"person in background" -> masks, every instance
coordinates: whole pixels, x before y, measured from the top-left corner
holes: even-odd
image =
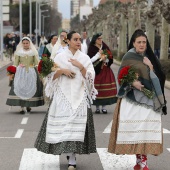
[[[42,57],[42,53],[43,55],[44,48],[48,41],[47,40],[45,36],[43,34],[40,39],[39,47],[38,54],[39,52],[39,57],[41,60]]]
[[[95,133],[94,129],[93,116],[91,108],[91,103],[95,97],[97,93],[96,89],[94,87],[94,82],[95,72],[92,63],[87,55],[83,53],[79,50],[81,45],[81,38],[79,34],[72,30],[67,36],[67,41],[69,45],[68,49],[58,54],[54,59],[55,63],[60,66],[60,69],[48,75],[49,80],[46,87],[45,91],[47,96],[51,96],[52,98],[51,104],[46,115],[42,125],[34,146],[37,150],[48,154],[59,155],[63,154],[67,154],[68,164],[68,170],[76,170],[76,154],[86,154],[95,153],[96,151]]]
[[[48,43],[49,44],[45,45],[44,50],[42,56],[48,56],[46,57],[50,58],[53,48],[56,43],[58,38],[57,39],[57,35],[51,35],[51,36],[48,41]]]
[[[54,59],[56,55],[66,50],[67,48],[68,50],[68,45],[66,40],[67,38],[67,32],[63,30],[60,34],[56,43],[54,46],[53,51],[52,49],[51,57],[49,58]]]
[[[8,32],[4,41],[7,53],[7,54],[9,57],[10,61],[12,61],[13,51],[13,42],[12,35],[9,33]]]
[[[36,67],[39,61],[38,53],[35,47],[31,41],[29,37],[23,37],[19,44],[18,45],[15,54],[14,53],[15,59],[14,64],[17,68],[9,95],[7,99],[6,104],[10,106],[20,106],[21,108],[20,114],[24,114],[25,112],[25,108],[23,107],[26,107],[26,111],[29,112],[31,111],[31,107],[36,107],[44,105],[43,90],[43,86],[41,81],[40,80]]]
[[[90,45],[89,44],[88,54],[90,57],[93,63],[96,74],[95,81],[95,87],[98,91],[97,99],[92,103],[95,105],[96,105],[96,109],[95,113],[98,114],[100,113],[100,106],[102,106],[102,110],[101,108],[103,114],[107,114],[106,104],[107,105],[111,105],[115,103],[116,103],[117,99],[116,95],[117,93],[116,81],[115,80],[114,74],[110,67],[113,63],[113,57],[108,46],[102,41],[102,34],[100,33],[96,33],[92,38]],[[103,53],[105,51],[109,51],[110,55],[109,53],[108,59]],[[103,59],[103,54],[106,57],[104,58]]]
[[[83,49],[82,49],[86,55],[90,44],[90,40],[87,36],[87,32],[83,32],[82,35],[82,40],[81,38],[82,46]]]
[[[134,170],[149,170],[147,163],[147,154],[157,155],[161,154],[163,150],[162,118],[162,114],[166,114],[166,102],[164,94],[164,90],[165,76],[161,68],[160,62],[154,54],[150,46],[146,34],[141,30],[136,30],[132,36],[129,47],[129,51],[124,55],[119,71],[118,76],[119,77],[122,70],[127,67],[134,67],[136,76],[132,81],[127,82],[123,82],[120,86],[118,93],[118,100],[117,105],[114,112],[113,122],[109,141],[108,152],[116,154],[136,154],[136,165],[134,166]]]

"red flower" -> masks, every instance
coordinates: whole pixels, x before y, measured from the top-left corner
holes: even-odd
[[[136,77],[135,69],[129,66],[125,66],[127,67],[123,67],[120,71],[118,76],[118,80],[119,84],[122,84],[122,82],[128,82],[129,80],[129,82],[135,79]]]
[[[112,52],[110,50],[106,49],[103,51],[103,54],[107,56],[108,59],[113,59]]]
[[[123,83],[127,83],[130,84],[134,82],[132,81],[138,80],[139,76],[139,74],[137,73],[135,68],[134,67],[126,66],[127,67],[123,67],[120,71],[118,77],[118,81],[121,86]],[[147,88],[142,87],[141,91],[143,92],[145,96],[146,96],[150,99],[154,99],[153,98],[155,94],[154,91],[146,89]]]
[[[16,72],[16,67],[11,65],[12,66],[8,66],[7,68],[7,72],[10,74],[15,74]]]
[[[38,65],[38,72],[41,73],[42,69],[42,63],[43,61],[41,59]]]
[[[48,55],[46,54],[42,54],[42,57],[48,57]]]
[[[57,70],[59,68],[57,64],[56,63],[55,64],[53,60],[47,57],[42,57],[42,58],[39,63],[38,66],[38,72],[39,72],[41,77],[44,78],[45,77],[52,72]]]

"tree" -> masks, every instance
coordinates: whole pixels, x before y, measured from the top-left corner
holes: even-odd
[[[56,10],[51,8],[51,6],[47,5],[46,5],[42,7],[44,8],[42,9],[48,9],[49,13],[48,11],[50,17],[45,19],[45,31],[50,34],[54,32],[57,33],[59,28],[61,27],[61,14]],[[19,4],[13,4],[15,5],[10,5],[10,22],[12,26],[14,26],[15,31],[16,30],[19,30]],[[22,4],[22,25],[23,33],[29,33],[29,3],[27,2]],[[36,2],[32,2],[32,30],[35,30],[36,24]]]
[[[80,26],[79,28],[80,24],[80,17],[78,13],[74,18],[72,18],[70,23],[71,29],[72,30],[79,32],[80,32]]]

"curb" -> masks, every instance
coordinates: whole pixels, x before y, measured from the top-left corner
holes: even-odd
[[[0,66],[0,71],[1,71],[7,68],[8,66],[13,64],[13,62],[9,62],[9,63],[1,67]]]
[[[165,84],[165,88],[170,90],[170,81],[167,81],[166,79]],[[114,60],[114,64],[118,65],[119,67],[121,63],[121,62],[116,60]]]

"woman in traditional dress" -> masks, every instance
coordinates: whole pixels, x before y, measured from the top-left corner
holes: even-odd
[[[81,42],[81,38],[79,34],[72,30],[67,36],[69,47],[64,52],[60,53],[56,56],[54,61],[59,65],[60,69],[48,75],[49,80],[46,87],[45,91],[47,96],[51,96],[52,100],[47,114],[44,120],[36,141],[34,146],[40,151],[49,154],[59,155],[63,153],[67,153],[68,163],[68,170],[76,170],[76,154],[86,154],[95,153],[96,151],[95,135],[94,131],[93,116],[90,106],[95,97],[97,93],[96,89],[94,87],[94,82],[95,72],[92,64],[88,56],[80,51]]]
[[[137,30],[133,35],[130,44],[130,50],[124,55],[119,71],[120,75],[121,70],[127,66],[133,67],[136,71],[135,72],[138,77],[132,82],[127,83],[122,83],[119,90],[118,95],[119,98],[115,109],[113,121],[110,138],[108,150],[110,153],[121,154],[136,154],[136,165],[134,166],[134,170],[149,170],[147,163],[147,154],[158,155],[163,152],[162,135],[162,128],[161,117],[162,113],[166,115],[166,108],[164,94],[162,93],[164,86],[165,80],[165,76],[161,68],[159,61],[155,56],[150,46],[146,36],[142,30]],[[151,92],[147,93],[152,95],[150,97],[143,92],[143,88],[144,88]]]
[[[58,38],[57,39],[57,35],[51,35],[51,36],[48,41],[48,44],[44,47],[44,51],[43,52],[42,57],[45,56],[49,58],[50,58],[53,48],[56,43]]]
[[[116,94],[117,94],[117,90],[115,78],[113,72],[110,67],[113,63],[113,56],[111,55],[110,54],[109,58],[103,59],[104,58],[101,59],[103,51],[106,50],[110,51],[109,47],[102,41],[102,35],[101,33],[97,33],[97,34],[93,36],[91,42],[89,46],[88,53],[91,59],[94,64],[94,68],[96,73],[95,82],[95,87],[98,91],[97,99],[95,100],[93,104],[96,105],[96,109],[95,113],[100,113],[100,107],[102,104],[102,112],[105,114],[107,114],[106,105],[110,105],[116,103],[117,99]]]
[[[42,82],[41,82],[37,73],[36,65],[37,65],[39,60],[38,53],[30,39],[31,38],[25,37],[23,37],[21,41],[18,45],[15,54],[14,53],[15,59],[14,64],[17,68],[14,78],[14,79],[6,104],[12,106],[21,106],[21,110],[20,113],[25,113],[24,107],[26,107],[27,112],[31,112],[31,107],[35,107],[44,105],[43,92],[43,87]]]
[[[66,41],[65,41],[67,37],[67,32],[66,31],[62,31],[59,36],[57,41],[56,44],[55,44],[51,54],[51,57],[50,58],[54,60],[54,59],[56,56],[58,54],[64,51],[64,50],[68,49],[68,45]]]

